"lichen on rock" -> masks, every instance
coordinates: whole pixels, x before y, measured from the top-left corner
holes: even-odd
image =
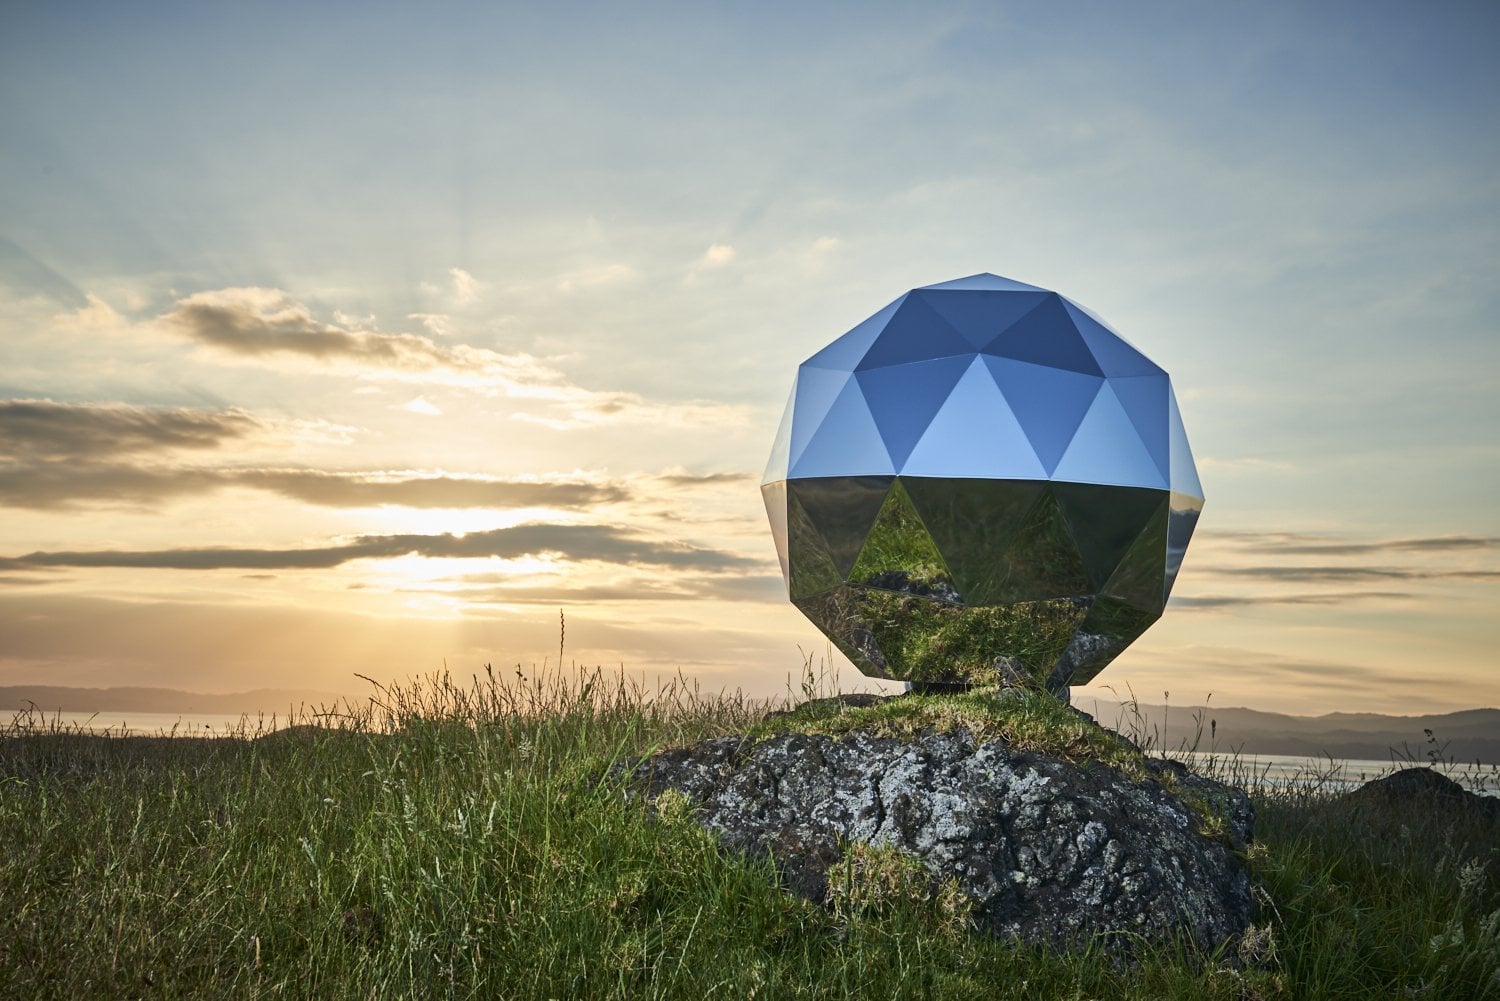
[[[1248,872],[1234,848],[1248,843],[1254,814],[1244,793],[1143,755],[1088,755],[1118,739],[1094,734],[1068,751],[968,721],[948,726],[902,727],[925,699],[906,696],[857,707],[866,725],[828,726],[828,714],[784,717],[751,735],[719,738],[692,747],[668,750],[620,768],[632,795],[652,800],[670,792],[694,803],[693,817],[727,848],[774,859],[785,887],[815,901],[830,902],[830,875],[848,879],[851,844],[899,854],[924,870],[929,895],[961,894],[965,919],[978,929],[1042,946],[1067,950],[1094,943],[1115,954],[1129,954],[1137,941],[1188,941],[1208,952],[1249,927],[1253,910]],[[930,702],[923,710],[936,719],[955,718],[952,703]]]

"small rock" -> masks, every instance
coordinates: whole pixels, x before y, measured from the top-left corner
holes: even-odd
[[[1346,795],[1346,801],[1352,804],[1408,805],[1413,809],[1434,810],[1457,817],[1472,816],[1500,823],[1500,799],[1474,794],[1431,767],[1410,767],[1368,782]]]

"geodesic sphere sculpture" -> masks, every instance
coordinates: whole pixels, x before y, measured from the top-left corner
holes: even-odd
[[[1092,678],[1161,615],[1204,501],[1169,376],[1091,313],[1056,293],[986,273],[909,291],[800,365],[761,487],[791,601],[867,675],[938,685],[1028,684],[1058,693]]]

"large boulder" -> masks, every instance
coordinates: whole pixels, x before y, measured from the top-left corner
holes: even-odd
[[[693,805],[695,818],[728,848],[774,859],[785,887],[818,902],[829,896],[829,871],[852,844],[895,850],[924,866],[932,889],[956,886],[968,900],[976,927],[1036,945],[1068,950],[1094,943],[1115,954],[1129,953],[1136,941],[1189,941],[1209,951],[1244,930],[1252,920],[1251,880],[1235,848],[1249,842],[1254,814],[1245,793],[1191,774],[1179,766],[1142,760],[1136,778],[1096,761],[1079,762],[1014,748],[1001,738],[978,742],[963,728],[902,739],[858,730],[840,735],[788,731],[763,738],[727,737],[662,752],[628,766],[628,789],[652,801],[672,790]]]

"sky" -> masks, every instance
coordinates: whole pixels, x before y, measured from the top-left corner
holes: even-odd
[[[596,667],[763,697],[787,694],[809,662],[848,690],[873,689],[786,600],[757,485],[798,363],[910,288],[986,271],[1055,290],[1090,308],[1171,374],[1208,500],[1165,616],[1079,694],[1296,712],[1435,712],[1500,704],[1500,130],[1500,7],[1485,2],[750,4],[17,3],[0,6],[0,684],[165,686],[213,693],[272,687],[365,694],[363,679],[558,668]]]

